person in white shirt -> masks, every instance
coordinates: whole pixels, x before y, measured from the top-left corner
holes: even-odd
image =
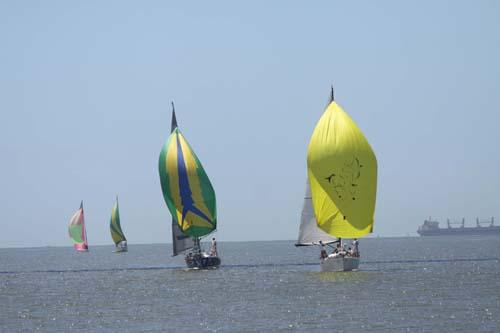
[[[355,238],[352,243],[352,248],[353,246],[352,250],[353,256],[359,257],[359,241]]]
[[[212,238],[211,246],[210,251],[210,256],[215,257],[219,256],[217,254],[217,244],[215,238]]]

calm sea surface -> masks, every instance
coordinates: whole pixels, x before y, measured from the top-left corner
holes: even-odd
[[[128,253],[116,254],[110,246],[91,247],[90,253],[76,254],[72,248],[44,248],[0,249],[0,332],[67,332],[72,331],[95,332],[167,332],[171,331],[244,332],[280,331],[347,332],[500,332],[500,237],[434,237],[428,238],[378,238],[361,240],[362,261],[359,272],[320,273],[317,258],[320,250],[316,248],[295,248],[292,242],[219,242],[223,266],[213,271],[185,271],[182,257],[171,258],[169,245],[130,245]]]

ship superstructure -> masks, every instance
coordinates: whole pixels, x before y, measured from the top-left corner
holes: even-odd
[[[422,236],[431,236],[454,235],[500,235],[500,226],[496,226],[494,223],[494,218],[482,220],[476,217],[476,226],[472,227],[467,227],[465,224],[465,218],[458,220],[447,219],[447,228],[440,228],[438,220],[432,220],[432,218],[426,219],[423,224],[418,228],[417,233]]]

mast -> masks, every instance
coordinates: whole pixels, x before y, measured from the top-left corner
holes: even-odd
[[[178,227],[177,223],[173,217],[172,215],[172,232],[173,244],[172,242],[173,248],[173,256],[177,255],[176,244],[177,239],[176,238],[177,235],[180,231],[182,234],[182,230]],[[171,127],[171,135],[175,129],[176,127],[177,129],[177,122],[175,114],[175,108],[174,103],[175,102],[171,101],[172,108]]]
[[[178,127],[175,112],[175,108],[173,100],[171,103],[172,107],[172,111],[171,128],[171,133]]]
[[[317,245],[320,241],[324,244],[328,244],[338,242],[338,240],[318,227],[316,219],[314,214],[312,202],[312,195],[311,193],[309,179],[307,179],[303,206],[301,214],[301,222],[299,228],[299,233],[298,240],[294,246],[304,246]],[[332,84],[331,89],[326,107],[328,107],[334,100],[334,89]]]
[[[173,256],[175,256],[181,251],[177,251],[177,242],[181,241],[178,237],[182,235],[182,231],[178,225],[176,221],[172,215],[172,236]],[[171,101],[172,108],[171,127],[171,135],[174,131],[176,127],[177,128],[178,127],[175,113],[175,108],[174,103],[175,102]]]
[[[194,247],[195,245],[194,240],[184,234],[177,222],[172,215],[172,236],[173,256],[175,256],[186,250]],[[171,103],[172,107],[171,128],[171,136],[174,131],[178,127],[175,112],[175,106],[173,100]]]
[[[328,97],[328,101],[326,105],[327,108],[331,103],[335,101],[334,96],[334,89],[333,85],[331,85],[331,89]]]
[[[82,213],[83,230],[82,230],[84,237],[84,245],[87,249],[88,247],[88,243],[86,230],[84,214],[83,203],[83,199],[81,202],[81,207],[80,205]]]

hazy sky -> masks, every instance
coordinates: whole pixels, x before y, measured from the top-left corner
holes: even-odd
[[[245,3],[230,1],[169,2],[160,1],[0,1],[0,247],[56,245],[72,245],[67,235],[68,220],[84,199],[89,244],[111,244],[109,218],[116,193],[119,197],[122,227],[130,243],[170,242],[170,216],[162,197],[157,167],[159,152],[170,131],[171,100],[175,101],[179,126],[200,159],[217,193],[219,240],[296,239],[306,179],[306,150],[310,135],[325,106],[331,84],[335,85],[337,101],[362,129],[378,157],[379,173],[374,235],[389,236],[411,235],[429,214],[439,219],[465,217],[470,225],[476,217],[500,216],[500,3],[496,1],[334,1],[252,1]]]

